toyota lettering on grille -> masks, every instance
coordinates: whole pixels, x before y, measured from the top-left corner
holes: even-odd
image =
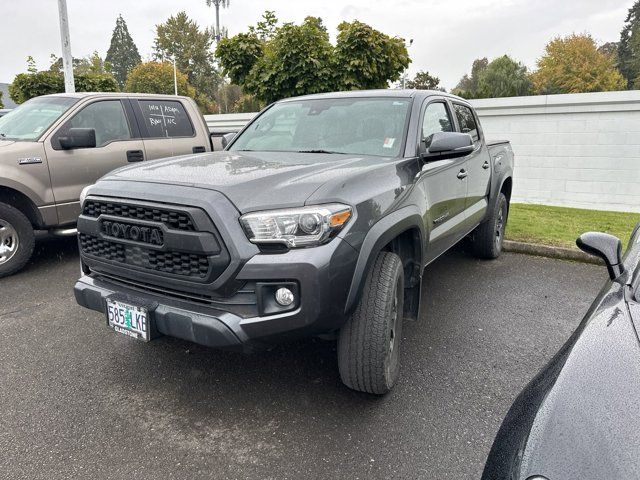
[[[133,225],[129,224],[105,220],[101,222],[101,229],[103,234],[111,237],[139,242],[161,246],[163,243],[163,239],[162,232],[159,228]]]

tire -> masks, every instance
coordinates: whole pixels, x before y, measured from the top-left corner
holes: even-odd
[[[25,266],[31,257],[35,243],[35,235],[31,224],[27,217],[19,210],[9,205],[0,203],[0,278],[8,276],[16,272]]]
[[[483,259],[495,259],[499,257],[502,251],[505,230],[508,217],[509,205],[507,198],[503,193],[499,193],[498,197],[487,219],[475,229],[473,237],[473,249],[476,256]]]
[[[340,331],[338,341],[338,364],[341,378],[344,384],[352,389],[373,394],[382,395],[389,392],[397,381],[400,369],[399,354],[402,335],[404,292],[404,274],[401,260],[398,255],[388,252],[380,252],[367,276],[361,298],[352,316]]]

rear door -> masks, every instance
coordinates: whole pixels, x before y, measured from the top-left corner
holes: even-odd
[[[466,159],[464,167],[467,173],[467,183],[468,187],[465,205],[468,226],[471,228],[482,221],[486,214],[488,204],[487,200],[489,194],[491,175],[491,164],[488,149],[484,141],[479,123],[473,110],[468,106],[461,103],[452,102],[454,112],[461,132],[470,134],[474,142],[475,149]]]
[[[430,244],[428,262],[438,256],[465,235],[465,218],[464,211],[467,192],[467,183],[465,177],[459,173],[464,169],[465,158],[449,159],[431,159],[427,156],[422,160],[422,169],[419,175],[419,180],[425,192],[428,208],[425,224],[429,226],[429,234]],[[456,130],[450,105],[444,99],[436,98],[427,103],[422,112],[420,136],[420,147],[421,153],[426,152],[433,134],[437,132],[450,132]]]
[[[92,101],[83,106],[58,128],[44,143],[50,172],[52,187],[60,224],[75,222],[80,211],[79,196],[84,187],[93,183],[100,177],[117,168],[126,165],[131,161],[140,161],[144,159],[144,146],[134,121],[126,114],[125,105],[121,99],[104,98]],[[96,135],[96,148],[63,150],[60,145],[59,137],[67,135],[69,128],[94,128]]]
[[[199,135],[191,117],[188,108],[181,99],[161,99],[146,98],[133,100],[134,110],[143,138],[148,159],[154,159],[210,151],[202,135]],[[207,134],[206,141],[210,141]]]

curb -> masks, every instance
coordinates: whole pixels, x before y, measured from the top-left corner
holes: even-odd
[[[503,247],[505,251],[511,252],[559,259],[576,261],[593,264],[603,264],[603,261],[597,257],[585,253],[577,249],[537,244],[507,240],[504,240]]]

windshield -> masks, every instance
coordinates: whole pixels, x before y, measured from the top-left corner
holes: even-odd
[[[314,152],[339,153],[395,157],[399,155],[406,128],[407,119],[411,100],[407,98],[335,98],[327,99],[289,101],[274,105],[251,124],[234,142],[229,150]]]
[[[55,121],[78,100],[77,98],[59,97],[38,97],[28,101],[18,107],[0,118],[0,140],[37,140],[49,127]]]

